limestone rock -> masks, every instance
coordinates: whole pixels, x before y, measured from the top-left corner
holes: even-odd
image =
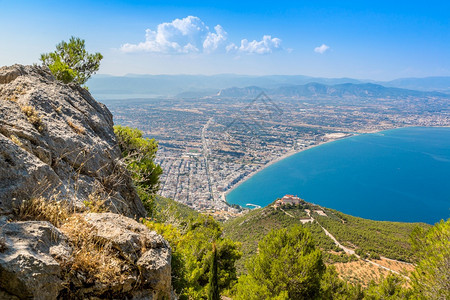
[[[144,299],[168,299],[172,297],[171,284],[171,250],[169,244],[161,236],[150,230],[145,226],[129,218],[119,215],[111,213],[90,213],[85,216],[85,220],[93,227],[93,233],[98,239],[105,240],[111,243],[114,248],[118,250],[121,255],[131,262],[132,265],[136,265],[140,271],[139,279],[135,278],[130,281],[130,285],[136,285],[140,279],[142,288],[131,292],[133,298]]]
[[[0,224],[0,238],[4,244],[0,253],[0,298],[5,299],[56,299],[63,288],[62,269],[58,261],[62,261],[70,256],[71,251],[66,239],[59,230],[49,223],[40,221],[25,221],[27,222],[6,223]]]
[[[130,177],[120,160],[121,156],[114,136],[112,115],[104,105],[94,100],[88,91],[77,85],[68,85],[55,80],[46,67],[14,65],[0,68],[0,215],[11,214],[16,202],[39,196],[57,195],[61,198],[70,199],[76,206],[83,207],[82,201],[91,193],[100,193],[108,202],[112,211],[132,217],[140,217],[145,215],[145,210],[133,187]]]

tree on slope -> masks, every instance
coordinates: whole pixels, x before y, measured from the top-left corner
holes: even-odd
[[[418,299],[450,299],[450,218],[445,222],[442,220],[427,231],[420,228],[416,229],[411,236],[411,241],[412,247],[419,259],[417,266],[412,275],[412,285],[414,293]]]
[[[60,80],[66,83],[74,82],[81,85],[85,83],[91,76],[97,72],[100,66],[100,62],[103,57],[100,53],[89,54],[85,49],[85,41],[79,38],[71,37],[68,43],[64,41],[56,45],[56,51],[49,53],[42,54],[40,58],[44,66],[48,67],[56,79]]]
[[[218,281],[218,262],[216,245],[213,241],[212,247],[212,251],[211,264],[209,277],[208,290],[208,300],[220,300],[219,286]]]
[[[162,173],[162,168],[157,164],[154,161],[158,147],[158,143],[154,139],[144,138],[142,132],[137,129],[124,126],[114,126],[114,131],[125,163],[130,172],[138,193],[148,213],[151,214],[153,209],[153,198],[159,188],[159,178]]]
[[[240,277],[236,290],[236,299],[314,299],[319,297],[320,293],[321,278],[326,269],[322,259],[322,255],[320,250],[316,249],[310,233],[307,229],[299,226],[295,226],[288,229],[283,229],[276,231],[272,231],[259,243],[258,254],[251,259],[247,265],[248,271],[248,275]]]

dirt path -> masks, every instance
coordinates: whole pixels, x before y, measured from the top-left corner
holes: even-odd
[[[391,272],[399,275],[409,280],[409,277],[389,268],[377,263],[370,260],[363,259],[358,255],[356,254],[354,250],[346,247],[339,243],[339,241],[330,233],[315,219],[311,216],[310,211],[310,210],[305,209],[305,210],[308,215],[312,220],[317,222],[317,224],[321,227],[325,234],[333,240],[336,245],[340,248],[346,253],[350,255],[355,255],[357,258],[374,265],[380,268],[382,268]],[[293,218],[295,217],[291,214],[284,211],[280,206],[280,208],[284,213]],[[395,260],[390,259],[388,259],[392,261],[401,262]]]

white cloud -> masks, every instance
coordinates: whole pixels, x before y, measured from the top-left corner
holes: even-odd
[[[281,49],[281,40],[268,35],[264,35],[261,41],[254,40],[250,42],[246,39],[242,39],[240,48],[233,43],[228,42],[228,34],[221,25],[215,25],[213,32],[204,23],[201,19],[195,16],[189,16],[182,19],[176,19],[169,23],[162,23],[157,26],[156,30],[146,29],[145,41],[137,44],[124,43],[119,50],[126,53],[137,52],[166,53],[171,54],[204,53],[211,53],[220,51],[262,54],[272,53],[274,50]]]
[[[225,43],[227,39],[227,32],[220,25],[216,25],[214,28],[216,32],[216,33],[209,32],[206,37],[206,38],[203,43],[203,47],[204,51],[208,53],[216,51],[219,47],[222,47]]]
[[[173,53],[184,53],[199,52],[202,42],[209,32],[208,27],[197,17],[193,16],[189,16],[183,19],[176,19],[170,23],[162,23],[158,25],[156,31],[149,29],[146,30],[146,41],[138,44],[131,44],[127,43],[121,46],[121,50],[124,52],[140,52]]]
[[[254,40],[250,42],[246,39],[241,40],[241,45],[238,50],[245,53],[264,54],[272,53],[274,50],[278,50],[281,49],[281,39],[277,38],[273,38],[269,35],[264,35],[262,40],[258,41]]]
[[[330,47],[325,44],[322,44],[322,45],[315,48],[314,51],[314,52],[322,54],[326,52],[326,51],[330,49]]]

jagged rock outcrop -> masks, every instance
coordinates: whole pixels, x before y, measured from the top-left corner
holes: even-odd
[[[171,247],[162,237],[136,221],[137,217],[145,216],[145,209],[134,188],[129,174],[121,161],[121,154],[116,144],[111,113],[103,104],[96,102],[86,90],[77,85],[67,85],[57,81],[47,69],[35,66],[0,67],[0,299],[174,299],[171,283]],[[105,199],[109,213],[88,213],[83,201],[88,199]],[[25,211],[21,202],[31,199],[42,200],[45,206]],[[60,223],[45,214],[57,214],[63,206],[65,214]],[[59,204],[57,211],[50,209],[55,203]],[[34,220],[51,220],[58,228],[46,221]]]
[[[107,199],[112,211],[132,217],[140,217],[145,215],[145,210],[133,187],[130,179],[120,162],[121,155],[116,143],[113,127],[112,115],[104,105],[95,101],[87,90],[77,85],[68,85],[55,80],[48,69],[35,66],[14,65],[0,68],[0,215],[10,214],[17,203],[33,197],[52,195],[69,200],[78,206],[83,207],[82,200],[87,199],[89,194],[96,193]]]

